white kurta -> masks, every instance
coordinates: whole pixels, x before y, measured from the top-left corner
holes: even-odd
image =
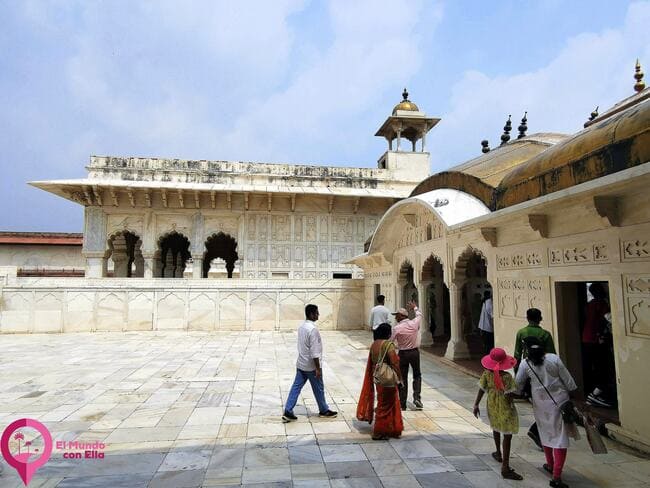
[[[517,386],[520,391],[530,376],[531,380],[531,390],[534,416],[537,424],[542,445],[553,448],[569,448],[569,437],[562,418],[559,406],[569,400],[568,392],[577,389],[576,383],[560,359],[556,354],[547,353],[544,357],[543,365],[536,366],[523,360],[517,373],[516,380]],[[551,399],[539,380],[542,381],[554,399],[556,403]],[[531,372],[530,368],[533,368],[539,379]]]

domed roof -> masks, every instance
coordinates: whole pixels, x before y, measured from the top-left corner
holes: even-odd
[[[403,100],[395,106],[391,114],[395,116],[398,110],[407,111],[420,111],[416,104],[408,100],[408,93],[405,87],[402,94]]]

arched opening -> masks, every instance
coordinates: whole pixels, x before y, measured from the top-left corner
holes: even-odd
[[[142,242],[139,236],[132,232],[128,231],[121,231],[111,236],[108,241],[108,247],[106,269],[106,275],[116,277],[144,277],[144,260],[141,249]]]
[[[401,307],[406,307],[407,303],[411,300],[418,302],[418,291],[414,282],[414,269],[412,265],[409,261],[405,261],[400,268],[398,278],[398,285],[400,288],[400,295]]]
[[[157,254],[155,276],[169,278],[182,278],[184,275],[186,264],[191,255],[189,250],[190,244],[189,239],[182,234],[174,231],[162,237],[158,243],[158,252]]]
[[[442,347],[441,351],[444,355],[444,348],[450,337],[451,332],[449,294],[449,290],[447,286],[444,282],[444,271],[440,258],[432,254],[425,261],[422,267],[420,284],[424,287],[426,303],[422,304],[423,311],[426,322],[425,327],[428,327],[433,339],[434,345]]]
[[[205,243],[206,250],[204,254],[203,264],[202,277],[206,278],[213,275],[217,277],[224,272],[219,269],[225,265],[225,275],[229,278],[233,278],[236,263],[239,258],[237,251],[237,241],[231,236],[220,232],[209,236]]]
[[[491,311],[492,304],[491,300],[492,288],[487,279],[487,261],[484,255],[474,248],[469,248],[459,257],[454,270],[453,291],[450,295],[451,321],[451,336],[445,356],[453,360],[476,359],[467,365],[481,370],[479,360],[487,348],[491,337],[493,342],[493,320],[487,321],[491,324],[492,336],[479,334],[479,324],[483,308]]]

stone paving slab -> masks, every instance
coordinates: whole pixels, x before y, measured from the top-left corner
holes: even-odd
[[[284,425],[279,418],[295,373],[295,333],[245,331],[212,333],[163,332],[3,336],[3,353],[0,359],[0,424],[2,428],[17,418],[32,417],[45,423],[55,440],[106,442],[105,459],[64,459],[57,450],[31,481],[29,488],[113,487],[190,488],[226,486],[277,487],[539,487],[548,486],[549,476],[541,469],[543,454],[524,436],[533,414],[527,403],[517,403],[522,431],[513,438],[512,465],[526,478],[521,482],[502,480],[499,465],[492,460],[493,442],[485,416],[476,420],[470,411],[476,391],[476,379],[422,354],[424,411],[404,411],[405,430],[401,439],[375,442],[370,439],[371,427],[355,419],[356,403],[361,387],[370,338],[366,331],[322,332],[325,349],[324,375],[328,402],[340,414],[335,420],[321,419],[309,386],[304,389],[295,410],[299,421]],[[609,454],[594,456],[583,439],[571,445],[564,477],[571,487],[650,487],[650,459],[608,440]],[[12,488],[24,486],[13,469],[3,463],[0,487]]]

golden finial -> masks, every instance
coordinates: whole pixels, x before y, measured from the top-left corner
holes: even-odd
[[[639,60],[637,59],[636,61],[634,79],[635,77],[636,82],[634,86],[634,90],[637,92],[640,92],[645,89],[645,83],[643,80],[644,74],[642,70],[641,71],[641,66]]]

